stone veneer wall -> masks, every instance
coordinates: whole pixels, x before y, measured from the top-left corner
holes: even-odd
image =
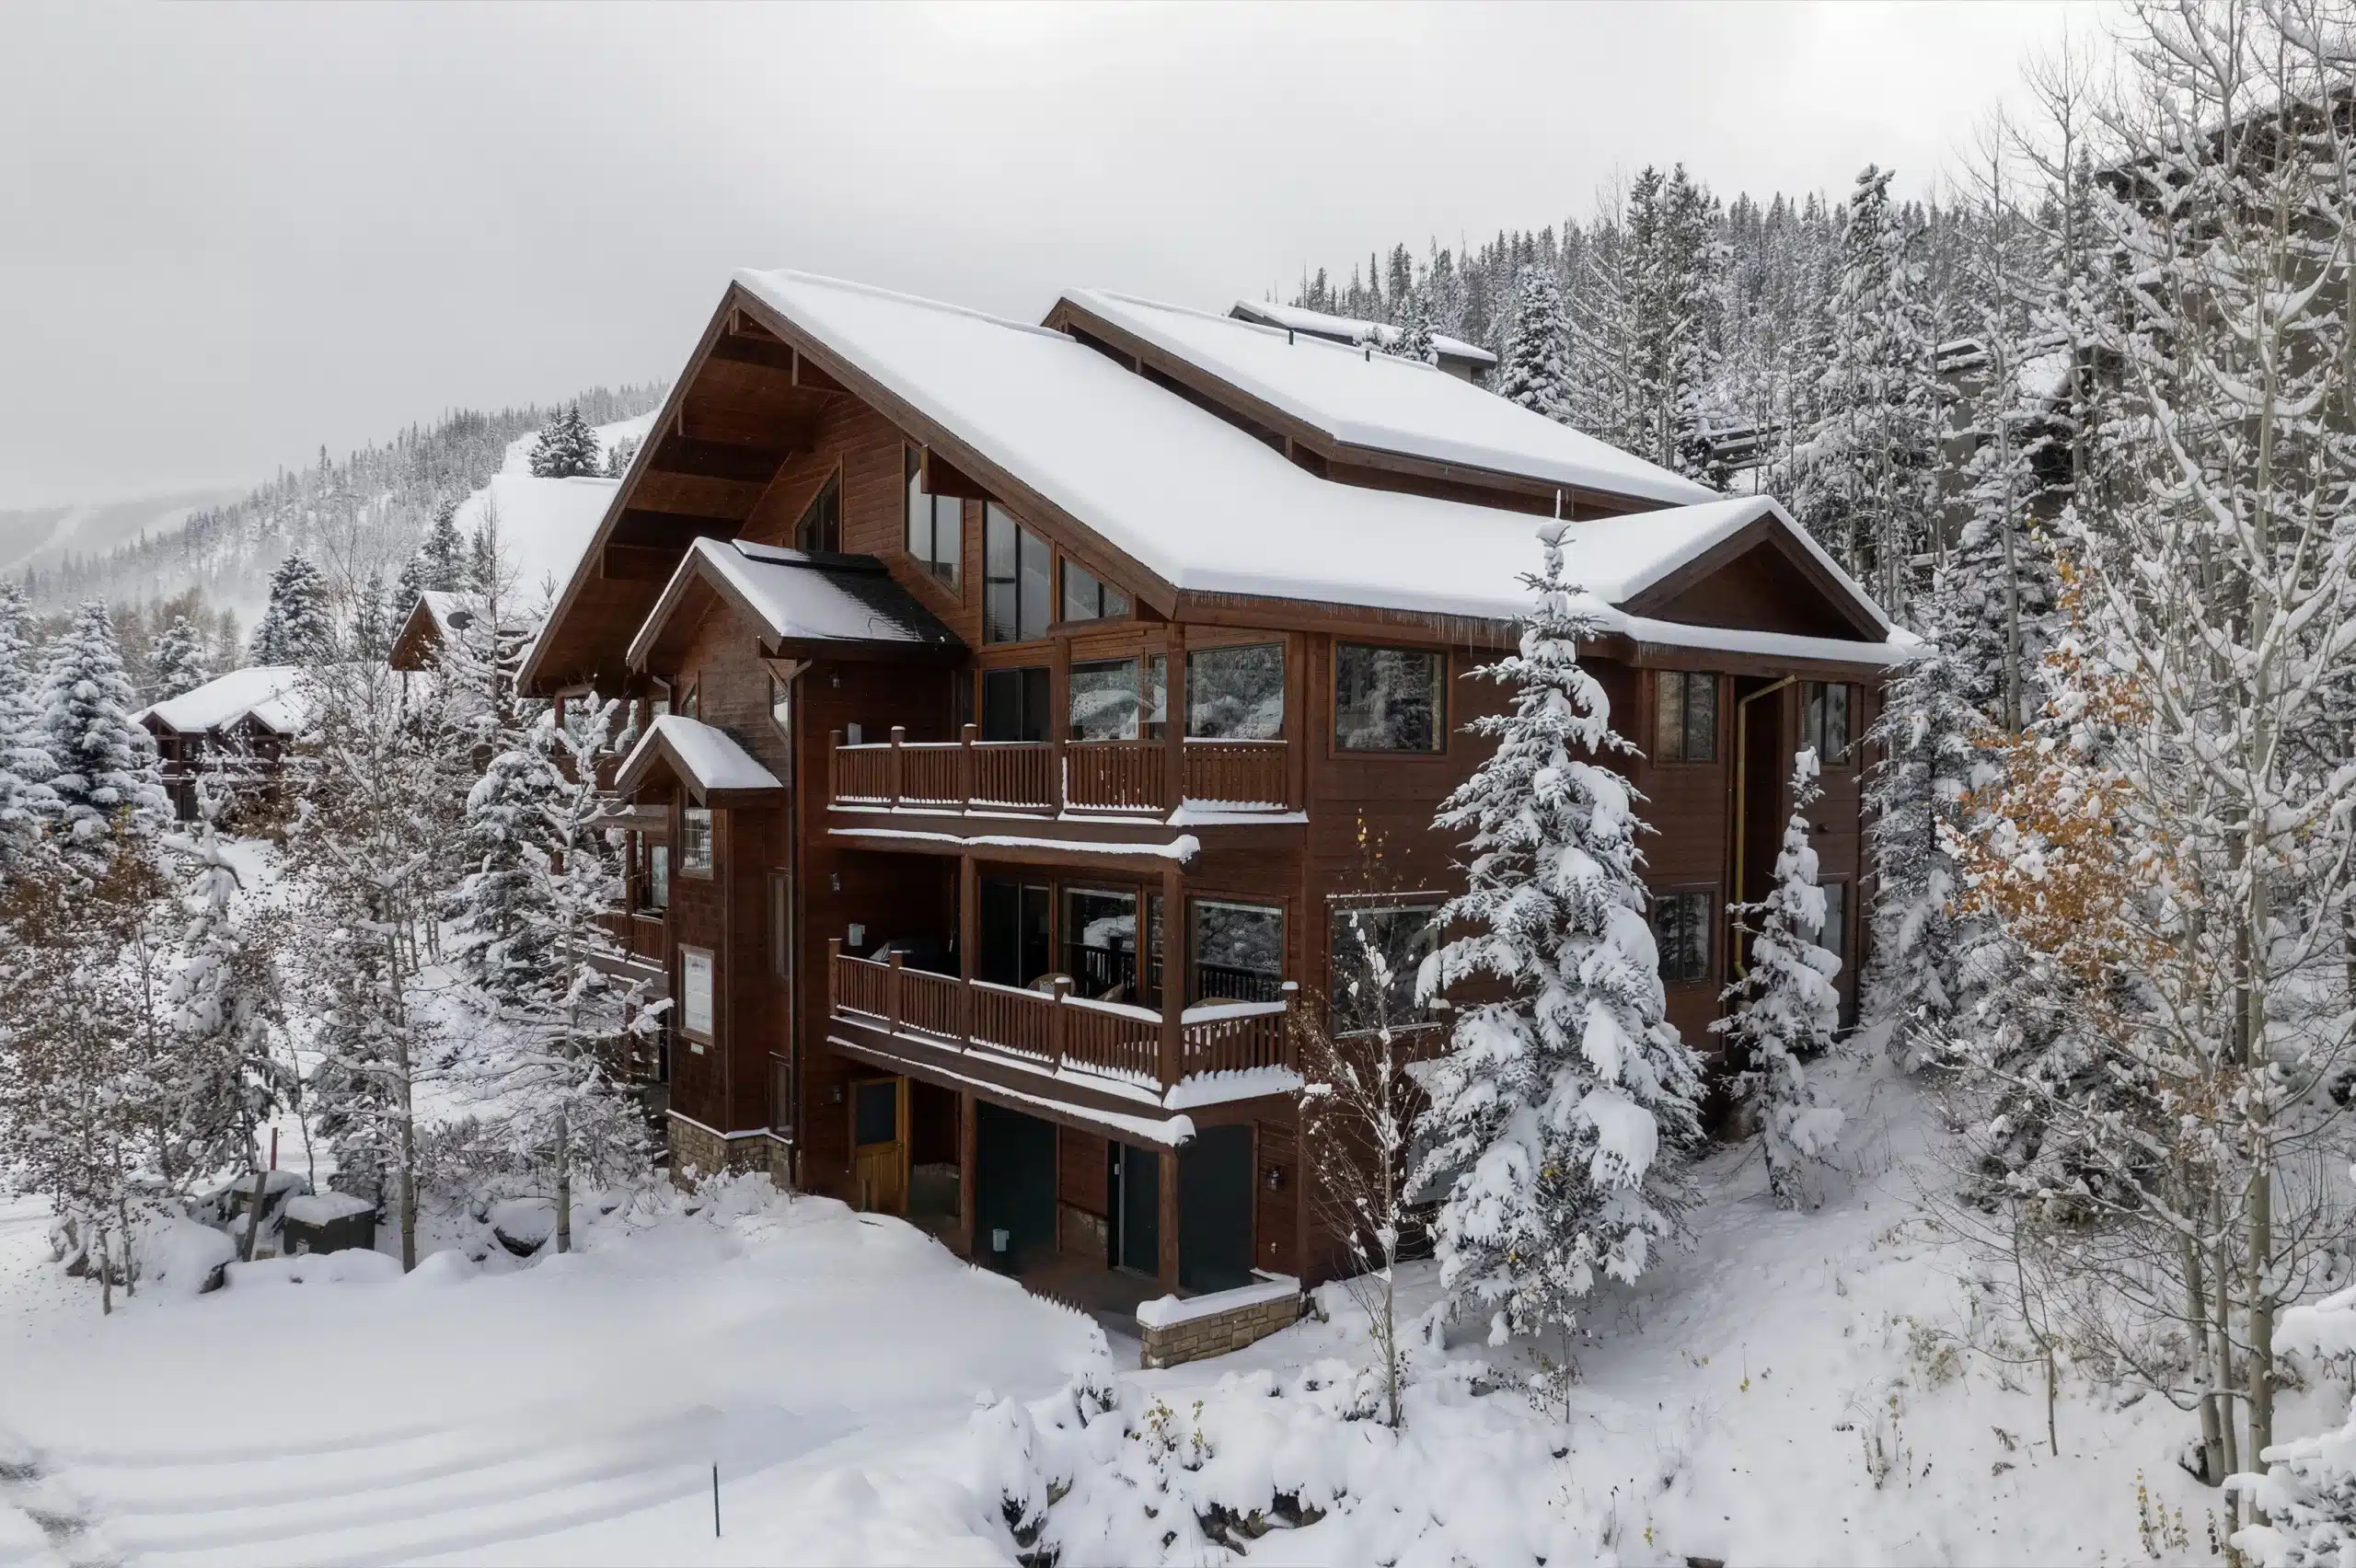
[[[1295,1324],[1302,1314],[1302,1297],[1296,1294],[1161,1326],[1139,1325],[1142,1338],[1141,1366],[1146,1368],[1167,1367],[1238,1350]]]
[[[726,1136],[672,1112],[666,1115],[666,1134],[669,1147],[671,1176],[676,1184],[687,1187],[700,1175],[773,1170],[768,1146],[777,1143],[765,1133]]]

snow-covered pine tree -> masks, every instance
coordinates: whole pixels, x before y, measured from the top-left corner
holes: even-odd
[[[383,587],[380,572],[372,568],[352,591],[350,654],[362,659],[384,659],[389,654],[396,628]]]
[[[332,657],[335,641],[325,580],[315,564],[300,554],[289,554],[280,563],[271,575],[267,608],[253,635],[253,662],[264,665],[303,665],[321,663]]]
[[[1668,468],[1699,478],[1719,481],[1704,436],[1706,398],[1719,355],[1719,272],[1724,265],[1714,200],[1678,166],[1665,179],[1655,167],[1643,170],[1630,188],[1626,230],[1633,265],[1630,318],[1637,404],[1631,420],[1645,436],[1635,451]]]
[[[160,701],[182,695],[211,680],[202,638],[185,616],[175,616],[155,645],[150,659],[153,699]]]
[[[49,782],[57,770],[50,747],[44,711],[41,707],[23,594],[14,582],[0,582],[0,883],[13,878],[34,850],[48,823],[54,819],[59,804]]]
[[[1820,1100],[1804,1065],[1830,1052],[1839,1022],[1838,957],[1819,944],[1825,918],[1825,896],[1817,881],[1818,856],[1809,840],[1808,810],[1821,795],[1817,753],[1805,747],[1795,757],[1791,784],[1793,808],[1772,874],[1773,886],[1764,902],[1728,906],[1747,941],[1748,968],[1722,995],[1730,1011],[1710,1026],[1724,1038],[1739,1073],[1735,1092],[1754,1108],[1773,1197],[1783,1207],[1797,1208],[1807,1201],[1805,1163],[1828,1158],[1837,1142],[1844,1114]]]
[[[1564,416],[1567,388],[1568,320],[1560,289],[1551,271],[1534,264],[1523,268],[1516,279],[1512,322],[1496,387],[1499,394],[1525,408],[1558,420]]]
[[[1886,1030],[1890,1049],[1908,1066],[1921,1066],[1963,1001],[1959,960],[1965,940],[1957,924],[1958,879],[1950,834],[1960,830],[1967,794],[1991,782],[1983,748],[1989,727],[1970,698],[1970,673],[1946,651],[1932,644],[1887,686],[1884,708],[1867,739],[1879,753],[1864,791],[1876,888],[1871,917],[1872,960],[1865,975],[1868,1016]]]
[[[493,998],[507,998],[514,986],[534,984],[546,956],[536,944],[549,940],[539,900],[547,890],[532,861],[535,850],[542,849],[550,817],[566,790],[541,733],[544,724],[517,738],[517,744],[493,756],[468,794],[459,847],[466,873],[448,899],[456,960]],[[511,967],[521,971],[520,982],[509,974]]]
[[[131,718],[138,701],[121,663],[107,606],[94,602],[80,606],[51,648],[39,700],[49,758],[56,770],[47,781],[55,797],[64,849],[81,875],[94,875],[110,856],[113,837],[119,830],[136,837],[149,836],[171,817],[153,737]]]
[[[396,582],[391,608],[395,624],[407,617],[423,592],[456,592],[463,585],[467,548],[455,522],[459,502],[454,497],[445,499],[435,509],[433,522],[417,549],[403,565]]]
[[[1470,729],[1497,748],[1441,807],[1436,825],[1470,833],[1467,888],[1441,911],[1442,927],[1472,930],[1426,960],[1418,988],[1427,997],[1461,984],[1501,986],[1503,997],[1460,1007],[1449,1049],[1429,1072],[1425,1154],[1412,1181],[1443,1190],[1436,1228],[1443,1280],[1454,1310],[1488,1312],[1493,1338],[1552,1329],[1565,1336],[1561,1372],[1568,1374],[1568,1329],[1600,1277],[1636,1278],[1659,1246],[1682,1236],[1691,1195],[1680,1167],[1699,1131],[1697,1060],[1666,1020],[1657,948],[1646,914],[1634,790],[1603,758],[1633,749],[1611,729],[1608,698],[1576,660],[1577,645],[1601,629],[1588,599],[1565,574],[1562,523],[1542,528],[1542,569],[1525,579],[1536,597],[1514,653],[1475,673],[1513,690],[1511,712],[1475,720]]]
[[[626,477],[641,445],[639,437],[624,435],[616,438],[606,450],[603,471],[606,477],[618,478]]]
[[[597,475],[602,469],[597,438],[575,402],[558,413],[539,434],[530,456],[531,473],[540,478],[562,478]]]
[[[1426,363],[1437,363],[1435,334],[1429,303],[1421,290],[1412,290],[1403,296],[1397,328],[1398,335],[1386,352],[1397,356]]]

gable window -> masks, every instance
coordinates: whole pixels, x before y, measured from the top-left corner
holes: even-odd
[[[1186,658],[1187,735],[1191,738],[1252,740],[1280,739],[1284,729],[1284,661],[1282,645],[1270,643],[1189,651]]]
[[[1069,738],[1073,741],[1132,740],[1138,738],[1140,711],[1138,660],[1076,662],[1069,668]]]
[[[682,808],[678,869],[683,875],[708,877],[713,873],[712,813],[709,808],[687,806]]]
[[[998,742],[1044,741],[1048,738],[1050,698],[1050,671],[1043,666],[985,671],[981,677],[980,739]]]
[[[907,549],[930,576],[954,588],[961,579],[963,504],[957,498],[930,495],[924,489],[919,449],[913,445],[905,446]]]
[[[1651,918],[1658,956],[1660,977],[1665,985],[1689,984],[1707,980],[1711,972],[1711,940],[1716,899],[1715,890],[1667,892],[1655,896]]]
[[[1801,746],[1815,748],[1820,764],[1828,767],[1846,764],[1851,755],[1851,688],[1847,684],[1804,683]]]
[[[714,960],[710,951],[684,946],[680,947],[680,1029],[694,1040],[709,1043],[714,1036]],[[702,1046],[699,1043],[692,1048],[700,1054]]]
[[[1412,1027],[1429,1021],[1415,997],[1419,966],[1434,949],[1438,905],[1431,904],[1381,905],[1349,905],[1334,907],[1331,918],[1331,986],[1334,1032],[1338,1034]],[[1379,955],[1388,972],[1387,982],[1377,988],[1374,956]]]
[[[1712,762],[1716,759],[1718,678],[1715,674],[1663,670],[1655,673],[1656,706],[1656,737],[1652,761]]]
[[[995,503],[988,503],[985,513],[985,564],[984,635],[986,643],[1028,640],[1045,637],[1052,617],[1053,553],[1045,542]]]
[[[699,686],[692,684],[686,686],[679,696],[677,703],[677,711],[681,716],[690,719],[700,720]]]
[[[768,677],[769,692],[769,712],[772,722],[781,735],[791,738],[791,682],[771,672]]]
[[[1429,651],[1370,647],[1344,643],[1336,646],[1335,744],[1340,749],[1428,753],[1441,750],[1444,727],[1444,654]]]
[[[1062,563],[1063,591],[1061,619],[1071,623],[1125,617],[1131,611],[1128,596],[1104,582],[1075,560],[1066,558]]]
[[[667,910],[669,883],[669,847],[667,844],[651,843],[646,846],[645,878],[643,888],[643,905],[650,912],[660,913]]]
[[[794,548],[803,551],[837,552],[841,549],[841,501],[840,474],[838,470],[827,478],[797,522],[794,533]]]

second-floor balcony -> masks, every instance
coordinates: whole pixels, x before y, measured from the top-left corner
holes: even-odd
[[[829,801],[837,806],[963,811],[1168,814],[1184,803],[1242,813],[1280,813],[1293,806],[1288,741],[1188,738],[1174,745],[1163,740],[984,742],[969,724],[957,741],[940,743],[909,742],[904,729],[895,728],[887,743],[847,744],[839,731],[833,737],[829,771]]]

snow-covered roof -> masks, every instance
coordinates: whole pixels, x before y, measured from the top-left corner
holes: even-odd
[[[1245,432],[1059,332],[882,290],[791,272],[740,271],[738,284],[872,381],[959,438],[1177,590],[1267,596],[1507,621],[1530,607],[1521,575],[1539,567],[1536,516],[1332,481],[1314,476]],[[1608,628],[1662,644],[1846,661],[1906,656],[1895,644],[1793,637],[1654,621],[1611,610],[1750,524],[1770,517],[1885,627],[1868,599],[1770,498],[1750,496],[1571,524],[1566,567],[1596,599]],[[1400,372],[1506,408],[1501,400],[1430,370],[1393,360]],[[1213,317],[1222,330],[1257,330]]]
[[[634,668],[643,663],[689,581],[703,576],[759,623],[768,643],[900,643],[949,650],[961,646],[954,635],[892,579],[881,561],[870,557],[815,554],[749,542],[701,536],[696,539],[632,642],[628,658]]]
[[[431,620],[437,631],[446,638],[451,630],[463,628],[468,614],[463,596],[455,592],[441,590],[425,590],[421,592],[418,605],[413,611],[422,610]]]
[[[514,571],[520,603],[536,606],[558,594],[572,577],[620,484],[618,479],[597,478],[541,478],[526,474],[501,473],[462,502],[454,520],[461,532],[470,536],[491,509],[496,508],[502,552]]]
[[[653,757],[659,754],[666,755],[678,774],[699,796],[717,791],[774,790],[784,788],[779,778],[722,730],[692,718],[673,714],[655,718],[617,771],[616,787],[624,791],[636,789]]]
[[[1251,322],[1104,291],[1085,290],[1063,296],[1073,304],[1345,444],[1469,467],[1573,488],[1672,503],[1709,500],[1716,491],[1429,366]]]
[[[1238,319],[1362,344],[1371,339],[1379,348],[1395,344],[1403,334],[1398,327],[1299,307],[1244,300],[1237,302],[1228,314]],[[1437,331],[1431,336],[1434,348],[1441,355],[1484,366],[1494,366],[1498,361],[1489,350]]]
[[[252,713],[283,734],[299,727],[299,712],[291,698],[304,673],[294,665],[254,665],[229,672],[181,695],[153,705],[132,716],[135,722],[151,718],[179,734],[201,733],[219,730]]]

